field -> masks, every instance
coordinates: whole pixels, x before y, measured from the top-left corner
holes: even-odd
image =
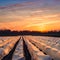
[[[5,37],[0,37],[0,60],[60,60],[60,37],[55,37],[41,36],[3,36]]]

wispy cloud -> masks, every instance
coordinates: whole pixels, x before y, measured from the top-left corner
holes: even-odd
[[[27,25],[26,27],[36,26],[40,26],[40,28],[43,24],[43,26],[46,25],[58,23],[60,23],[60,21],[50,21],[46,22],[48,21],[40,23],[39,23]]]
[[[21,7],[19,8],[27,6],[32,5],[35,3],[33,2],[25,2],[23,3],[18,3],[5,6],[0,6],[0,9],[8,9],[16,7]]]
[[[25,30],[26,29],[30,30],[28,29],[32,30],[43,31],[41,32],[45,31],[49,31],[54,30],[52,31],[56,30],[59,31],[60,30],[59,25],[60,27],[60,21],[48,21],[40,23],[32,24],[25,26]],[[57,24],[58,24],[58,25],[57,26]]]

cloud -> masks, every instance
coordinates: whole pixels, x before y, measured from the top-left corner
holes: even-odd
[[[60,2],[60,0],[55,0],[53,1]]]
[[[12,31],[14,29],[18,30],[17,28],[20,28],[24,24],[21,24],[21,22],[20,21],[15,21],[13,22],[13,21],[12,22],[8,22],[8,23],[6,22],[6,23],[2,22],[0,23],[0,29],[11,29]],[[20,24],[21,24],[21,25]],[[20,29],[19,30],[20,30]]]
[[[50,15],[42,16],[45,18],[57,17],[58,17],[58,14],[54,14]]]
[[[26,28],[28,27],[35,26],[40,26],[40,28],[43,24],[43,26],[51,24],[60,23],[60,21],[50,21],[46,22],[48,21],[40,23],[39,23],[27,25]]]
[[[0,9],[8,9],[16,7],[23,7],[27,6],[32,5],[35,3],[33,2],[26,2],[22,3],[18,3],[5,6],[0,6]]]
[[[60,30],[59,26],[60,28],[60,21],[56,21],[58,20],[54,21],[47,21],[39,23],[34,23],[36,24],[32,23],[30,24],[25,26],[25,29],[29,30],[42,31],[42,32],[45,31],[50,31],[54,30],[52,31],[56,30]],[[57,24],[58,24],[58,25],[57,26]]]
[[[36,0],[34,1],[35,0],[28,2],[17,3],[5,6],[0,6],[0,10],[3,9],[11,10],[12,11],[19,10],[23,10],[27,9],[25,10],[29,9],[33,10],[34,9],[39,9],[37,8],[44,10],[53,10],[59,8],[60,4],[58,4],[54,1],[56,0],[50,0],[52,1],[46,0]]]

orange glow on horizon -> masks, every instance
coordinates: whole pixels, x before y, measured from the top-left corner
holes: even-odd
[[[1,25],[0,29],[9,29],[13,31],[13,30],[17,31],[15,30],[20,31],[26,30],[33,31],[37,31],[44,32],[51,31],[55,31],[53,30],[59,31],[60,30],[59,26],[60,28],[60,21],[49,21],[51,22],[47,21],[42,23],[36,23],[38,24],[34,23],[30,23],[32,22],[27,23],[26,21],[26,23],[17,21],[16,22],[12,22],[4,23],[0,23],[0,27]]]

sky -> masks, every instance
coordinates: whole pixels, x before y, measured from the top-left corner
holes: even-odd
[[[56,31],[54,30],[59,31],[60,31],[60,0],[0,0],[0,29],[5,29],[16,30],[21,31],[19,30],[23,30],[38,31],[44,32],[49,31]]]

